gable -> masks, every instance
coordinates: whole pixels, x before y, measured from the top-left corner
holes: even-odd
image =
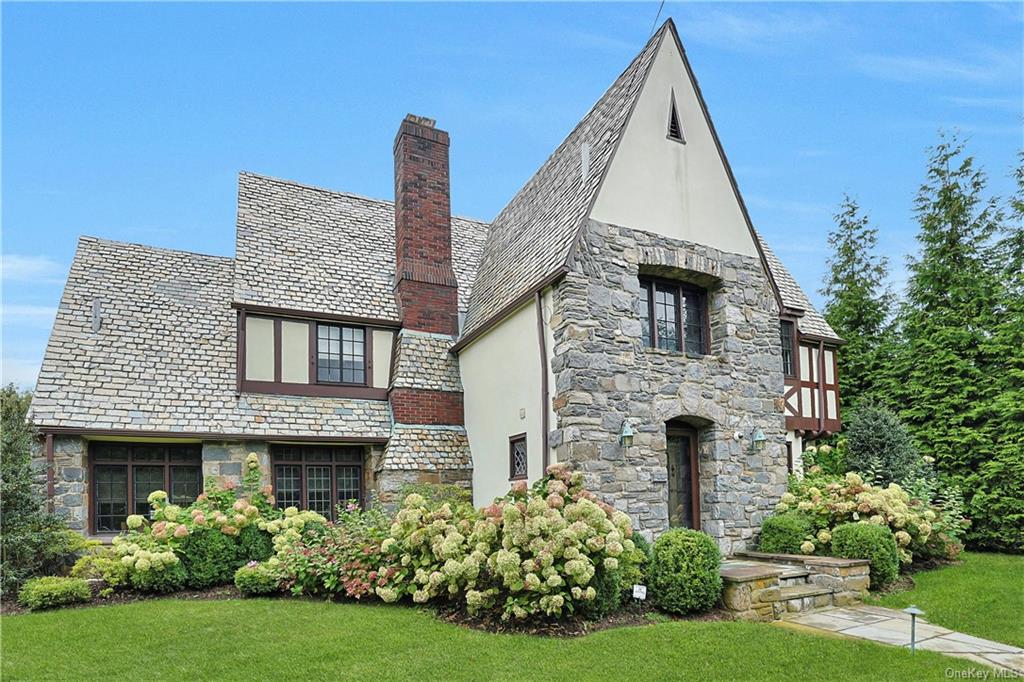
[[[710,246],[723,251],[757,257],[758,251],[738,196],[699,94],[698,87],[677,40],[665,39],[661,43],[609,167],[590,215],[595,220]],[[670,139],[672,113],[677,115],[682,140]]]

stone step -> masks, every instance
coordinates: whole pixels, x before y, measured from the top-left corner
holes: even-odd
[[[781,600],[811,597],[819,595],[832,594],[833,590],[831,588],[812,584],[807,584],[799,586],[785,587],[781,589]]]
[[[828,607],[833,605],[833,592],[831,588],[810,584],[782,588],[779,603],[781,608],[790,613],[810,611],[814,609]]]

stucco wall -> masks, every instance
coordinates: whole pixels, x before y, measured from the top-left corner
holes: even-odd
[[[391,370],[393,346],[395,334],[391,330],[368,330],[372,334],[373,358],[372,356],[373,367],[371,385],[377,388],[388,388],[391,378]]]
[[[474,502],[478,505],[486,504],[509,490],[509,436],[527,433],[528,469],[529,481],[536,480],[542,473],[540,362],[535,304],[532,300],[461,352],[459,358],[465,398],[465,424],[473,459],[473,486]]]
[[[639,229],[677,239],[708,245],[722,251],[756,257],[757,252],[693,85],[674,40],[666,38],[660,48],[602,185],[590,217],[596,220]],[[673,92],[686,144],[667,139],[669,115]]]
[[[273,319],[250,316],[246,318],[245,375],[247,379],[255,381],[274,381],[274,323]]]
[[[665,237],[589,221],[570,273],[556,288],[553,317],[557,426],[551,437],[560,461],[568,461],[586,473],[588,486],[633,518],[635,526],[651,536],[668,528],[668,496],[665,422],[682,416],[697,424],[702,529],[716,538],[724,554],[746,546],[786,489],[787,473],[782,395],[783,385],[778,308],[759,260]],[[694,277],[716,283],[709,291],[710,355],[698,356],[647,348],[642,344],[638,277],[643,267],[664,277]],[[633,447],[625,448],[617,442],[622,423],[628,417],[636,433]],[[754,449],[750,435],[759,427],[768,439],[763,449]]]

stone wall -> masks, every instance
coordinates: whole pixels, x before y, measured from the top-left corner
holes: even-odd
[[[569,462],[586,473],[588,485],[617,507],[631,515],[636,526],[648,537],[668,529],[668,495],[665,421],[681,418],[698,428],[701,528],[717,539],[722,553],[744,548],[785,491],[787,473],[782,403],[783,381],[778,307],[759,260],[656,235],[591,221],[582,234],[569,274],[555,287],[552,319],[555,427],[549,438],[558,461]],[[688,281],[707,288],[711,336],[708,356],[696,356],[644,347],[641,338],[639,280],[642,274]],[[633,446],[625,449],[617,443],[623,420],[628,418],[636,433]],[[759,427],[768,439],[763,448],[755,451],[749,436]]]
[[[76,436],[58,436],[53,437],[54,459],[54,490],[53,509],[56,514],[67,521],[69,528],[82,532],[88,532],[88,509],[89,499],[87,483],[88,467],[86,455],[86,440]],[[39,439],[33,446],[32,461],[35,484],[40,494],[45,498],[48,492],[47,465],[44,439]]]
[[[215,477],[241,484],[244,462],[250,452],[256,452],[259,456],[262,475],[262,484],[271,484],[269,446],[267,442],[255,441],[207,441],[202,443],[202,461],[204,482],[208,477]]]

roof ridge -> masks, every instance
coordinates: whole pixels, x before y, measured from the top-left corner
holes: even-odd
[[[80,235],[78,241],[80,245],[83,242],[94,242],[108,245],[136,247],[151,251],[177,254],[229,261],[233,262],[235,260],[233,256],[226,256],[215,254],[202,253],[188,250],[157,246],[133,242],[109,239],[90,235]]]
[[[395,201],[372,197],[342,190],[331,189],[325,187],[250,171],[243,170],[239,172],[239,176],[247,176],[299,188],[376,203],[385,204],[393,207]],[[467,221],[489,226],[490,222],[476,218],[460,215],[452,214],[450,218]]]

